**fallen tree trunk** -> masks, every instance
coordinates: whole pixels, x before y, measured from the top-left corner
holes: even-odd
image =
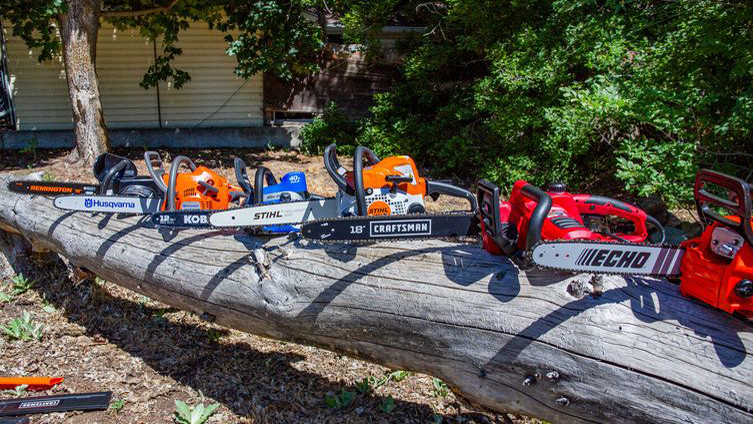
[[[50,199],[0,192],[0,230],[18,232],[35,247],[49,249],[108,280],[178,308],[213,315],[218,323],[254,334],[324,347],[391,367],[428,373],[444,380],[459,394],[491,410],[521,413],[557,422],[753,422],[753,366],[751,325],[680,296],[676,286],[661,280],[605,278],[600,297],[578,289],[583,278],[540,272],[520,273],[507,259],[489,255],[476,246],[444,242],[384,243],[355,247],[322,244],[284,237],[259,238],[232,231],[183,231],[173,235],[150,228],[139,218],[67,213],[55,209]]]

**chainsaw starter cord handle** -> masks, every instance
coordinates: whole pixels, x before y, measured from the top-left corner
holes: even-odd
[[[170,168],[167,193],[167,199],[168,211],[175,211],[175,201],[176,203],[175,195],[177,175],[179,169],[182,164],[186,164],[192,172],[197,168],[193,161],[187,157],[182,155],[177,157],[173,160]]]
[[[167,188],[163,179],[164,174],[166,173],[159,153],[152,151],[146,151],[144,154],[144,159],[148,173],[155,183],[156,186],[161,190],[163,194],[166,194]]]
[[[478,212],[478,202],[476,197],[470,191],[445,182],[426,180],[427,190],[427,194],[431,196],[443,194],[454,197],[465,198],[469,202],[472,214]]]
[[[354,185],[356,201],[357,211],[358,216],[367,216],[366,191],[364,187],[363,174],[363,160],[364,154],[371,165],[376,165],[380,160],[371,150],[363,146],[358,146],[355,151],[354,158],[353,167]]]
[[[350,195],[354,195],[355,193],[353,189],[348,185],[345,179],[346,170],[340,163],[336,155],[336,144],[332,143],[325,148],[324,155],[324,162],[325,168],[330,176],[333,180],[340,190]]]
[[[255,179],[253,195],[253,203],[254,205],[263,203],[263,196],[264,184],[266,180],[267,186],[273,186],[278,184],[276,179],[271,171],[267,168],[263,166],[259,166],[256,171],[255,175]]]
[[[528,227],[526,241],[526,252],[532,251],[533,247],[540,242],[544,223],[553,204],[551,196],[542,190],[530,184],[526,184],[521,188],[521,192],[527,197],[538,202],[531,215]]]
[[[245,163],[242,159],[238,157],[234,157],[234,167],[236,179],[243,192],[245,196],[244,206],[251,205],[253,201],[254,191],[250,184],[247,171],[247,167]]]

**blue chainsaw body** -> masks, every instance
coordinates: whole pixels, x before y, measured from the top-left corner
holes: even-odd
[[[262,204],[268,204],[283,203],[286,197],[294,201],[308,199],[309,197],[305,173],[298,171],[288,173],[283,176],[278,184],[264,187],[263,192],[264,199]],[[268,233],[281,234],[300,231],[300,227],[293,225],[281,225],[273,226],[263,227],[263,231]]]

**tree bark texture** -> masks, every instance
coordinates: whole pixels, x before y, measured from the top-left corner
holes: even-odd
[[[100,9],[99,0],[67,0],[68,11],[59,17],[60,31],[63,47],[64,60],[76,139],[76,148],[74,152],[80,161],[90,165],[98,155],[109,150],[109,143],[106,124],[100,99],[100,93],[96,71],[96,45],[99,26]]]
[[[525,414],[556,422],[753,423],[753,340],[752,325],[681,296],[676,285],[657,279],[605,277],[600,296],[581,290],[584,277],[539,271],[521,272],[504,257],[489,255],[476,245],[437,241],[378,243],[365,246],[325,245],[289,237],[262,238],[235,231],[183,231],[169,234],[149,227],[144,218],[68,213],[55,209],[50,199],[0,192],[0,228],[16,231],[40,249],[47,248],[108,280],[178,308],[213,315],[220,324],[254,334],[327,348],[394,368],[422,372],[441,378],[462,397],[492,410]]]

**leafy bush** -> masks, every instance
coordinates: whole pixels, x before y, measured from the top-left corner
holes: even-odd
[[[326,147],[332,143],[337,143],[339,152],[343,154],[352,154],[357,144],[356,137],[357,123],[350,121],[338,107],[335,102],[329,102],[321,115],[312,122],[303,127],[300,135],[301,141],[301,150],[305,153],[315,155],[321,155]]]

